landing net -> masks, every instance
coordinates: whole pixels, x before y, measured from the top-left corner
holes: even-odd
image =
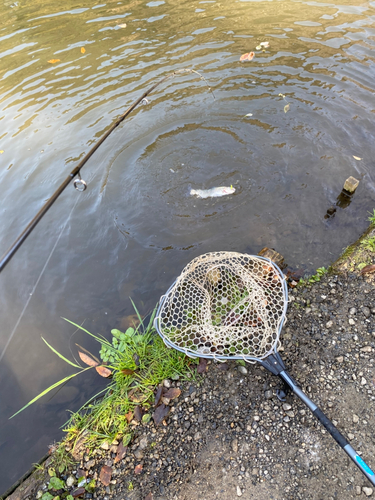
[[[279,268],[269,260],[261,257],[231,252],[213,252],[199,256],[188,264],[166,294],[162,297],[155,322],[155,326],[167,345],[176,348],[190,356],[211,357],[222,359],[237,359],[256,360],[264,358],[276,349],[287,306],[287,289],[285,280]]]

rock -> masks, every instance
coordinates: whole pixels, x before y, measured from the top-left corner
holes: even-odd
[[[242,492],[239,486],[237,484],[237,496],[240,497],[242,496]]]
[[[139,460],[142,460],[143,459],[144,455],[143,451],[142,451],[138,449],[134,452],[134,456]]]
[[[368,497],[372,495],[373,491],[373,489],[368,487],[367,487],[363,486],[365,487],[362,487],[362,491],[364,492],[367,497],[368,495]]]
[[[356,308],[352,307],[354,308],[350,308],[349,313],[351,315],[355,315],[357,311]]]
[[[326,324],[326,328],[331,328],[333,325],[334,324],[332,320],[328,321]]]
[[[363,386],[367,384],[367,380],[363,377],[361,379],[361,385],[363,385]]]
[[[170,380],[166,379],[163,381],[163,383],[164,387],[169,388],[171,387],[171,383]]]
[[[355,437],[352,433],[348,433],[348,438],[349,440],[353,440]]]
[[[366,346],[360,349],[361,352],[368,352],[368,353],[372,352],[372,347],[370,346]]]
[[[143,450],[147,447],[148,443],[148,441],[146,437],[145,437],[141,439],[138,447],[139,450]]]
[[[271,399],[273,395],[273,392],[270,390],[266,390],[264,394],[265,394],[265,398],[267,399]]]
[[[70,475],[66,480],[66,485],[68,488],[72,487],[75,483],[76,482],[76,478],[74,476]]]
[[[357,495],[361,495],[361,487],[359,486],[354,487],[356,488],[356,493]]]
[[[236,439],[234,439],[231,444],[233,452],[236,453],[238,452],[238,440]]]
[[[239,367],[237,368],[240,373],[244,375],[246,375],[248,373],[248,369],[247,371],[246,367],[239,365],[241,366],[237,366]]]
[[[202,437],[201,433],[198,431],[194,436],[194,440],[197,441],[199,441]]]
[[[355,322],[351,317],[348,321],[350,325],[355,325]]]
[[[92,459],[87,462],[86,462],[84,466],[86,470],[88,470],[95,466],[95,459]]]
[[[106,441],[105,441],[101,444],[100,448],[104,450],[109,450],[110,447],[108,442]]]
[[[336,358],[336,361],[339,363],[343,363],[344,359],[343,356],[340,356]]]
[[[366,318],[370,317],[371,313],[370,309],[369,308],[369,307],[364,306],[362,309],[362,311],[364,315]]]
[[[353,421],[354,423],[358,423],[359,421],[359,417],[355,414],[353,414]]]
[[[290,404],[286,403],[285,402],[282,406],[284,411],[287,411],[291,410],[292,406]]]

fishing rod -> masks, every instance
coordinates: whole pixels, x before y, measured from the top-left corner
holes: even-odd
[[[39,211],[22,232],[3,256],[0,261],[0,272],[1,272],[35,227],[60,195],[74,178],[79,177],[74,182],[74,186],[78,191],[83,192],[87,187],[86,182],[81,178],[80,171],[85,164],[100,146],[120,123],[134,110],[137,105],[143,101],[147,102],[146,97],[161,84],[168,79],[179,74],[186,73],[194,73],[199,75],[200,79],[204,80],[213,96],[215,98],[212,90],[205,78],[199,73],[192,69],[183,69],[172,72],[161,79],[139,97],[113,124],[108,130],[90,150],[81,161],[70,173]]]

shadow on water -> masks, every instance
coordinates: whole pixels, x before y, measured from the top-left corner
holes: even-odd
[[[79,7],[68,0],[63,9],[50,2],[17,2],[3,1],[0,34],[0,149],[1,223],[0,246],[2,254],[66,176],[115,119],[152,84],[171,71],[191,67],[203,74],[215,91],[215,99],[196,75],[181,75],[166,82],[109,137],[81,172],[90,187],[83,194],[67,188],[0,276],[1,319],[0,354],[7,347],[0,364],[0,492],[6,489],[46,452],[47,445],[62,435],[59,427],[68,419],[66,409],[77,409],[106,382],[89,372],[65,385],[52,399],[46,398],[12,420],[8,417],[50,384],[73,372],[42,343],[40,335],[66,356],[75,351],[74,341],[95,351],[91,340],[74,330],[62,317],[84,324],[88,330],[107,335],[113,327],[121,327],[132,312],[130,295],[143,315],[150,311],[187,262],[205,251],[222,250],[256,253],[264,246],[275,247],[290,264],[310,272],[329,263],[366,228],[368,212],[373,209],[374,183],[373,157],[375,3],[282,1],[192,1],[109,2],[93,6],[83,0]],[[190,190],[232,184],[237,189],[233,196],[201,200],[190,196]],[[361,182],[350,204],[344,207],[338,197],[344,182],[351,174]],[[251,62],[240,64],[239,55],[254,50],[255,56]],[[338,206],[334,217],[324,218],[331,206]],[[267,50],[255,50],[261,41],[270,41]],[[17,322],[29,297],[30,302],[16,329]],[[285,99],[290,103],[289,111],[284,112]]]

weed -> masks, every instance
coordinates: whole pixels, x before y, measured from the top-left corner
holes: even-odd
[[[68,470],[72,466],[76,464],[76,462],[72,460],[70,454],[66,451],[65,446],[66,446],[64,441],[57,444],[53,444],[49,446],[49,451],[52,457],[49,470],[57,470],[61,474]]]
[[[375,225],[375,210],[374,208],[372,215],[370,211],[369,214],[370,212],[370,216],[368,217],[368,221],[372,223],[371,224]]]
[[[133,491],[134,487],[132,482],[130,481],[128,485],[128,489],[129,491]]]
[[[369,250],[373,252],[375,252],[375,236],[372,237],[367,239],[364,239],[361,243],[361,245],[364,249]]]
[[[22,408],[18,413],[57,386],[88,369],[96,368],[99,374],[107,377],[111,375],[111,381],[107,387],[83,406],[78,412],[72,414],[64,429],[67,434],[66,440],[54,450],[54,459],[59,472],[66,469],[67,463],[65,447],[67,443],[74,447],[78,441],[85,440],[85,445],[93,449],[104,442],[122,438],[124,447],[131,441],[130,424],[135,406],[141,406],[144,413],[142,421],[146,424],[151,418],[149,410],[153,401],[155,387],[165,379],[177,376],[181,379],[195,377],[189,365],[194,362],[176,350],[167,348],[160,336],[155,333],[153,322],[156,312],[156,307],[146,325],[133,303],[140,325],[129,328],[124,333],[116,329],[111,331],[112,335],[111,341],[93,334],[76,324],[68,320],[72,324],[94,338],[100,345],[101,364],[97,362],[94,356],[80,352],[80,359],[91,366],[84,368],[69,361],[45,342],[61,359],[80,369],[80,371],[52,385]]]
[[[319,282],[321,279],[328,271],[325,267],[321,267],[316,270],[316,274],[309,277],[303,278],[300,279],[299,284],[303,286],[317,282]]]

